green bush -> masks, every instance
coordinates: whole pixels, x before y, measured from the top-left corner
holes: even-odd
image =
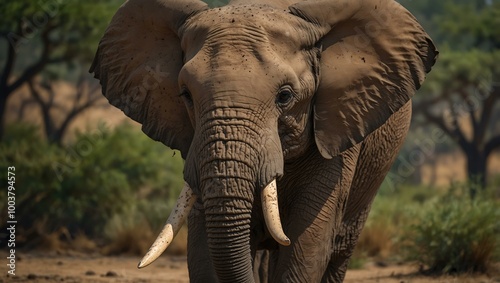
[[[485,272],[492,261],[498,254],[500,246],[500,211],[498,201],[490,198],[480,197],[471,200],[465,189],[458,195],[456,190],[451,189],[449,194],[439,197],[420,206],[418,211],[413,212],[413,222],[404,238],[409,259],[418,261],[428,267],[430,272],[445,273],[478,272]]]
[[[378,194],[373,203],[369,215],[359,239],[353,257],[353,261],[365,261],[371,258],[380,261],[392,260],[401,261],[401,256],[399,250],[399,241],[402,232],[401,227],[406,224],[411,216],[408,213],[409,208],[416,206],[436,196],[439,193],[434,189],[422,186],[401,185],[397,189],[386,186],[380,189]]]
[[[81,232],[94,238],[106,237],[105,232],[110,220],[116,221],[117,216],[140,220],[136,222],[152,219],[150,226],[159,227],[166,218],[170,209],[183,185],[182,175],[183,163],[180,156],[162,144],[153,141],[137,129],[124,125],[111,130],[101,126],[97,130],[77,134],[74,140],[66,146],[62,147],[47,143],[36,135],[36,129],[32,126],[14,125],[7,129],[7,140],[0,144],[0,167],[16,166],[16,217],[20,231],[27,238],[34,233],[51,233],[62,228],[67,229],[73,236]],[[151,202],[163,202],[162,211],[154,210],[147,205]],[[2,200],[0,204],[2,220],[6,217],[6,201]],[[1,175],[0,182],[7,183],[6,176]],[[149,217],[153,213],[161,213],[161,216]],[[18,242],[22,243],[24,237],[20,237]]]

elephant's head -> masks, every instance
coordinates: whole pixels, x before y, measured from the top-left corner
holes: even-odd
[[[437,52],[430,39],[411,14],[393,0],[371,0],[305,1],[291,5],[280,3],[273,6],[262,4],[245,5],[236,3],[221,8],[211,9],[198,0],[130,0],[119,9],[102,38],[91,70],[101,82],[104,95],[127,115],[142,124],[143,131],[152,138],[180,151],[186,160],[184,174],[186,186],[165,228],[140,266],[149,265],[166,247],[196,198],[200,199],[205,211],[209,251],[220,282],[239,282],[251,277],[250,238],[250,220],[254,199],[261,199],[267,226],[273,237],[283,245],[289,244],[279,221],[275,180],[283,175],[285,161],[298,158],[309,148],[316,147],[324,158],[331,158],[358,143],[387,120],[389,116],[405,104],[420,86],[435,60]]]

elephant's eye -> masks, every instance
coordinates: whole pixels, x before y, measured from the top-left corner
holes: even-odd
[[[192,97],[190,93],[187,89],[182,89],[180,96],[185,100],[186,104],[190,105],[191,106],[193,102]]]
[[[293,96],[293,92],[290,87],[285,87],[279,90],[276,100],[277,103],[282,106],[286,106],[292,100]]]

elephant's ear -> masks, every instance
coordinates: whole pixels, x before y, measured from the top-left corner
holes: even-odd
[[[316,143],[322,155],[326,158],[330,158],[360,142],[369,134],[379,127],[396,111],[408,102],[422,83],[437,58],[438,52],[429,37],[411,14],[394,0],[323,0],[301,2],[289,7],[292,13],[310,22],[317,28],[314,30],[316,39],[323,47],[321,58],[321,75],[319,87],[316,94],[314,109],[314,127]]]
[[[160,141],[172,148],[179,149],[185,158],[189,149],[193,134],[192,125],[179,94],[178,79],[178,74],[183,64],[183,58],[178,31],[188,17],[198,11],[206,9],[206,4],[196,0],[175,0],[171,1],[159,0],[130,0],[123,4],[116,13],[101,40],[90,71],[95,73],[95,77],[99,79],[102,86],[102,91],[111,104],[122,110],[129,117],[142,124],[143,131],[154,140]]]

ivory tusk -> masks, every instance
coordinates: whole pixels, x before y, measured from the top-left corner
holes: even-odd
[[[169,245],[182,226],[193,205],[196,200],[196,197],[189,185],[186,183],[178,198],[175,206],[167,220],[162,230],[155,241],[152,245],[147,253],[138,264],[138,268],[142,268],[147,266],[157,259],[165,250]]]
[[[280,244],[285,246],[289,246],[291,242],[289,238],[285,234],[282,227],[279,212],[276,181],[275,179],[266,186],[263,190],[261,194],[262,205],[264,218],[268,229],[272,237]]]

